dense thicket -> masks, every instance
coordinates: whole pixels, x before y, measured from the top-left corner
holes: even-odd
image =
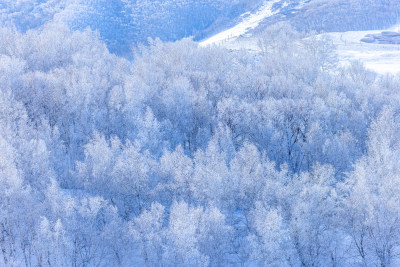
[[[132,62],[109,53],[105,46],[92,31],[71,32],[64,26],[49,24],[42,29],[29,31],[24,34],[5,28],[0,29],[0,231],[1,266],[237,266],[242,265],[275,266],[395,266],[399,250],[400,223],[400,82],[399,77],[374,75],[357,62],[346,68],[336,68],[329,40],[309,36],[305,38],[287,27],[278,26],[267,31],[260,41],[261,53],[235,52],[215,47],[200,48],[189,39],[170,44],[152,40],[150,46],[137,49]]]

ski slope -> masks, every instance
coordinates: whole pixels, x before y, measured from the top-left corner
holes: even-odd
[[[201,46],[205,46],[209,45],[214,44],[220,45],[227,41],[231,41],[245,34],[250,30],[255,28],[265,19],[279,12],[279,9],[272,11],[272,8],[275,3],[281,2],[281,0],[271,0],[273,1],[268,1],[258,10],[252,14],[248,12],[242,15],[241,16],[242,21],[233,27],[219,33],[199,43]]]

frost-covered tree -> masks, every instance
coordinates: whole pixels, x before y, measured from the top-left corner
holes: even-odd
[[[254,261],[261,265],[278,266],[291,266],[290,258],[293,248],[291,247],[289,231],[279,211],[275,209],[268,210],[261,202],[258,202],[255,208],[252,212],[252,218],[254,230],[254,233],[249,235],[248,240],[250,248],[248,249],[251,251],[250,258]]]
[[[161,266],[163,263],[163,256],[165,248],[166,236],[166,229],[163,228],[165,217],[165,213],[164,208],[161,204],[157,203],[152,203],[150,210],[146,210],[137,217],[132,220],[130,226],[130,231],[132,234],[140,249],[141,255],[144,261],[147,266]]]
[[[394,111],[386,107],[372,123],[369,132],[368,150],[366,155],[355,164],[354,169],[350,174],[343,186],[344,195],[342,195],[344,207],[345,228],[352,240],[353,249],[357,252],[359,258],[362,263],[367,266],[378,264],[382,266],[390,266],[395,265],[395,260],[397,257],[396,251],[399,246],[398,239],[400,229],[397,203],[400,201],[397,190],[399,181],[398,177],[399,167],[398,161],[399,153],[399,124],[398,117]]]
[[[229,251],[229,244],[231,233],[231,227],[226,225],[224,216],[218,209],[213,207],[206,209],[199,207],[189,207],[187,203],[183,202],[174,202],[171,209],[167,237],[167,250],[165,253],[165,258],[167,265],[184,266],[188,265],[197,266],[211,265],[212,266],[218,266],[227,259]]]
[[[89,192],[95,194],[99,194],[119,207],[120,212],[125,218],[129,218],[133,213],[137,215],[148,206],[151,194],[150,191],[155,182],[155,164],[154,160],[147,150],[142,152],[139,143],[132,144],[128,141],[124,146],[118,138],[113,138],[108,141],[102,135],[95,133],[91,142],[86,145],[85,152],[85,159],[81,162],[77,162],[77,183]]]

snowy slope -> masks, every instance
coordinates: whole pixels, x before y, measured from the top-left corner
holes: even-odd
[[[238,38],[240,36],[245,34],[252,29],[256,28],[260,22],[269,17],[279,12],[279,10],[272,10],[273,5],[281,0],[271,0],[273,1],[266,2],[259,10],[252,14],[249,12],[247,12],[240,17],[242,17],[242,21],[233,27],[223,31],[201,42],[200,41],[200,45],[221,44],[226,41]]]

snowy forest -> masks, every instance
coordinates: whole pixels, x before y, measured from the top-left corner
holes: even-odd
[[[284,22],[266,29],[259,39],[260,52],[234,51],[215,46],[202,47],[188,38],[173,43],[149,38],[148,44],[135,46],[131,59],[112,53],[96,31],[90,29],[78,30],[55,22],[25,31],[4,25],[0,30],[0,266],[295,266],[309,267],[326,266],[400,266],[400,76],[374,74],[357,61],[345,67],[338,63],[331,40],[318,35],[299,33]]]
[[[185,37],[194,36],[198,38],[203,37],[222,25],[230,23],[232,19],[246,11],[260,6],[265,0],[0,0],[0,25],[15,28],[23,33],[30,29],[35,29],[50,21],[63,23],[73,30],[84,30],[87,26],[101,33],[101,38],[108,46],[109,51],[121,55],[129,55],[133,43],[147,43],[147,37],[158,38],[164,41],[174,41]],[[290,0],[294,2],[301,0]]]

